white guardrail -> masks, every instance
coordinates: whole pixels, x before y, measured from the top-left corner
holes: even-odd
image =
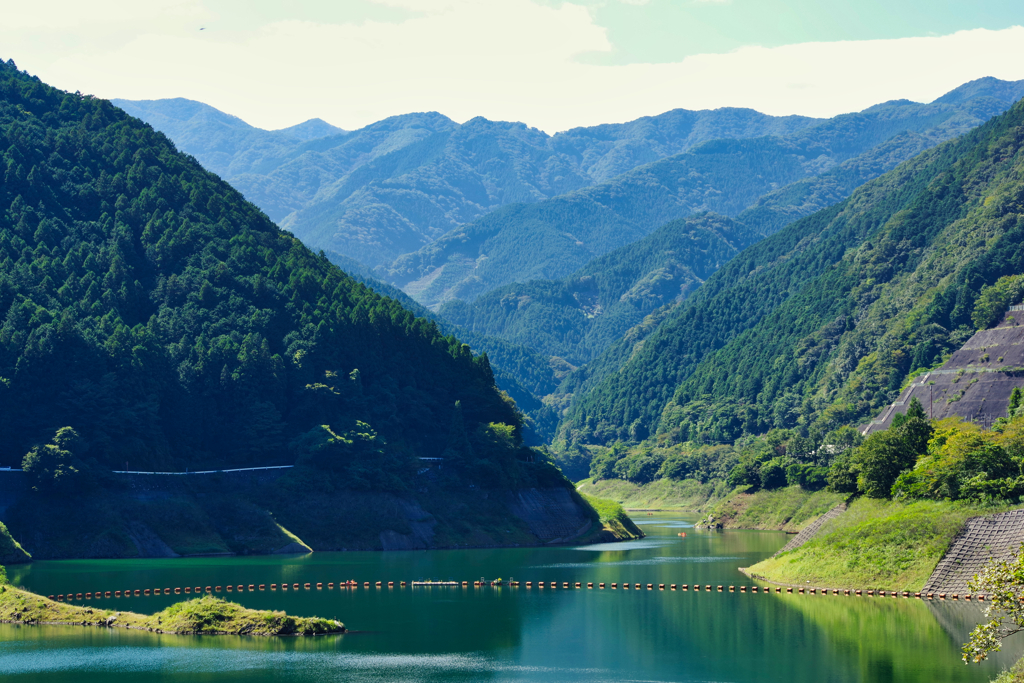
[[[295,465],[286,465],[284,466],[273,466],[248,468],[228,469],[199,471],[171,472],[133,471],[128,470],[122,471],[112,471],[112,473],[117,474],[148,475],[182,475],[222,473],[254,471],[279,470],[293,468]],[[443,461],[443,458],[433,457],[420,457],[419,460],[426,461]],[[0,468],[0,471],[4,471],[4,468]],[[24,471],[22,470],[10,470],[13,471]]]
[[[251,471],[274,470],[293,468],[293,465],[285,466],[274,466],[250,468],[228,469],[202,471],[168,472],[124,471],[112,471],[112,473],[119,474],[159,475],[181,475],[206,474]]]

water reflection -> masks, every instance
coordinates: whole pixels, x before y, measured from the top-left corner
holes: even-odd
[[[43,562],[11,571],[15,582],[44,593],[150,586],[357,581],[498,577],[535,581],[582,582],[582,589],[409,588],[236,593],[230,596],[248,606],[340,618],[361,633],[316,639],[190,638],[111,630],[0,626],[0,679],[21,681],[92,680],[194,680],[382,681],[618,681],[622,680],[775,682],[860,681],[986,681],[1020,652],[1008,652],[984,667],[966,667],[959,662],[959,642],[974,623],[977,608],[917,601],[756,593],[657,590],[658,584],[749,584],[736,568],[754,563],[778,549],[789,538],[780,533],[696,530],[688,517],[657,516],[641,518],[649,537],[637,542],[575,548],[536,548],[377,553],[320,553],[298,557],[204,558],[168,560]],[[101,601],[117,608],[154,612],[177,598],[173,596]],[[610,589],[611,582],[653,584],[655,590]],[[608,584],[606,590],[584,588],[588,582]]]

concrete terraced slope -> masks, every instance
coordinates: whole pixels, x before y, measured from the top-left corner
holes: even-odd
[[[813,538],[825,523],[837,517],[846,511],[847,507],[846,502],[837,505],[813,521],[798,533],[781,549],[772,557],[775,557],[781,554],[798,548]]]
[[[1024,540],[1024,509],[969,519],[956,537],[944,557],[939,562],[924,588],[928,592],[956,592],[963,593],[968,591],[967,581],[983,569],[993,559],[1003,560],[1015,557]]]
[[[932,419],[958,416],[987,427],[1000,417],[1006,417],[1011,392],[1016,387],[1024,387],[1024,328],[1015,318],[1024,316],[1021,312],[1011,312],[997,327],[980,331],[973,336],[940,367],[919,377],[901,393],[897,400],[885,408],[881,414],[860,430],[865,434],[887,429],[895,415],[905,413],[912,399],[917,398]]]

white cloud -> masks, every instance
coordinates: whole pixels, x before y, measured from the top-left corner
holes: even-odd
[[[200,19],[210,16],[198,0],[146,0],[142,2],[135,0],[94,0],[74,2],[63,0],[34,0],[30,3],[20,2],[3,2],[2,31],[44,30],[50,32],[59,29],[76,29],[91,28],[97,25],[106,27],[164,20],[170,17]]]
[[[575,126],[627,120],[676,108],[752,107],[768,113],[828,116],[896,98],[929,101],[965,81],[988,75],[1009,79],[1024,79],[1024,28],[966,31],[943,37],[799,44],[776,48],[746,47],[728,54],[692,56],[678,63],[607,66],[580,63],[578,54],[611,50],[605,29],[596,25],[586,7],[570,4],[550,8],[522,0],[377,0],[415,12],[411,18],[395,23],[322,24],[296,21],[278,22],[249,33],[225,35],[214,31],[179,30],[180,24],[205,11],[199,2],[160,0],[157,7],[171,29],[151,20],[137,22],[137,31],[121,32],[100,44],[61,39],[60,30],[37,28],[27,10],[18,16],[21,28],[13,31],[5,19],[0,29],[0,45],[22,66],[57,86],[112,97],[138,99],[182,96],[203,101],[265,128],[282,127],[316,116],[350,129],[402,112],[436,110],[460,121],[479,115],[494,119],[519,120],[552,132]],[[102,0],[113,8],[117,0]]]

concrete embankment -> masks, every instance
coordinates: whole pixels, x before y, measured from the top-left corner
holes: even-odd
[[[949,550],[939,562],[925,586],[925,591],[942,592],[966,592],[968,580],[982,570],[992,559],[1005,560],[1015,558],[1024,540],[1024,508],[1003,513],[969,519],[954,539]]]

